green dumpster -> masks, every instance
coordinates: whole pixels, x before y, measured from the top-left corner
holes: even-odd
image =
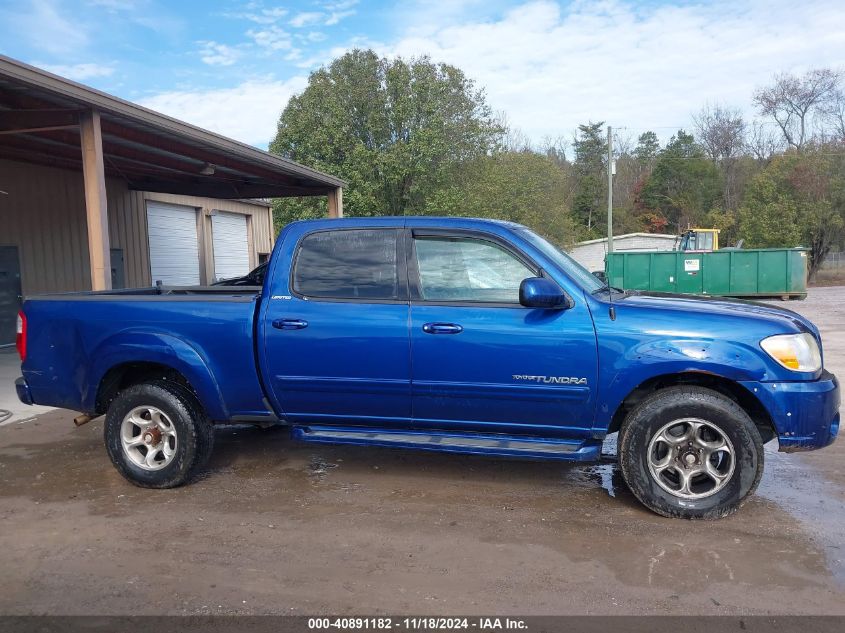
[[[738,297],[806,298],[807,262],[807,248],[787,249],[727,249],[710,252],[668,251],[662,252],[613,252],[606,257],[606,271],[608,282],[613,287],[659,292]]]

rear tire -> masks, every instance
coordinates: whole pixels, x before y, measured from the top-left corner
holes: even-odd
[[[638,500],[661,516],[694,519],[717,519],[733,514],[755,490],[762,476],[764,459],[763,444],[759,431],[744,410],[732,400],[714,390],[690,386],[681,386],[663,389],[644,399],[626,417],[619,434],[619,460],[624,480]]]
[[[104,435],[106,447],[113,464],[126,479],[137,486],[148,488],[171,488],[184,484],[196,476],[206,464],[213,448],[214,429],[195,397],[189,390],[178,384],[163,380],[134,385],[120,392],[110,404],[106,417]]]

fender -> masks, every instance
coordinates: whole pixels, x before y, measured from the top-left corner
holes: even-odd
[[[600,346],[600,385],[595,430],[606,431],[615,413],[625,399],[639,386],[652,379],[681,374],[701,374],[718,377],[740,385],[744,381],[761,381],[771,377],[769,364],[759,351],[741,343],[722,340],[682,338],[659,338],[633,345],[620,354],[609,346]]]
[[[125,363],[142,362],[157,363],[171,368],[181,373],[194,389],[210,418],[217,420],[225,420],[229,418],[228,412],[219,387],[207,363],[198,350],[184,340],[172,335],[153,331],[139,330],[129,330],[121,332],[102,341],[88,356],[92,360],[87,369],[88,378],[83,381],[83,405],[86,411],[95,411],[97,393],[100,383],[109,369]]]

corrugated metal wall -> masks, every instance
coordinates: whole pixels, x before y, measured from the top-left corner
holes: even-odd
[[[652,250],[656,251],[673,250],[677,239],[675,236],[660,234],[627,234],[620,236],[614,236],[614,249],[621,252],[626,251]],[[607,238],[598,240],[592,240],[576,244],[570,251],[571,256],[591,272],[604,270],[607,247]]]
[[[90,266],[88,256],[84,193],[82,173],[4,160],[0,160],[0,190],[7,194],[0,194],[0,244],[18,245],[24,294],[90,289]],[[271,212],[267,207],[240,201],[129,191],[125,183],[117,179],[107,179],[110,248],[123,250],[126,287],[146,286],[151,285],[147,236],[146,199],[195,207],[204,211],[200,216],[200,246],[206,270],[213,270],[213,248],[209,212],[216,210],[240,213],[248,216],[251,266],[257,265],[257,253],[270,253],[274,240]]]

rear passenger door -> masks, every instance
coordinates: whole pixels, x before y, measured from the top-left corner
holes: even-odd
[[[410,419],[410,354],[409,350],[407,276],[401,229],[393,228],[319,230],[302,236],[292,256],[292,264],[285,268],[277,265],[274,275],[289,275],[289,294],[270,296],[262,327],[264,334],[265,379],[279,408],[289,421],[303,423],[386,425],[408,423]],[[282,280],[271,280],[275,287],[282,287]]]

